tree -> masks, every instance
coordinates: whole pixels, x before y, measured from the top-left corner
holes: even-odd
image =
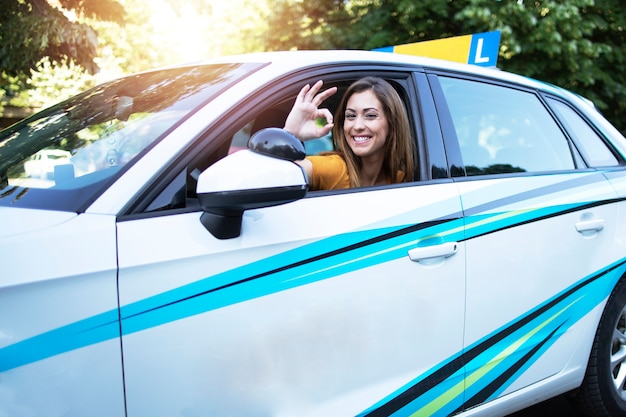
[[[590,39],[594,43],[608,46],[608,50],[599,56],[594,62],[594,69],[593,84],[581,93],[596,103],[605,114],[622,132],[626,132],[626,119],[622,116],[626,111],[626,72],[622,70],[626,64],[626,14],[623,7],[623,3],[619,0],[596,0],[594,5],[589,7],[584,10],[585,19],[591,19],[597,22]]]
[[[496,30],[502,33],[498,67],[502,69],[538,79],[567,88],[592,100],[615,126],[626,133],[626,119],[621,118],[626,108],[626,72],[621,70],[626,62],[626,16],[620,0],[572,0],[565,2],[554,0],[529,0],[507,1],[479,0],[431,0],[425,3],[409,0],[325,0],[318,2],[304,2],[300,0],[273,0],[274,13],[266,41],[267,49],[368,49]]]
[[[98,72],[90,73],[74,61],[67,59],[55,61],[47,57],[37,62],[35,70],[24,67],[19,76],[10,76],[6,73],[0,73],[0,115],[4,106],[26,108],[30,112],[51,105],[94,85],[123,75],[166,65],[235,53],[263,51],[263,44],[258,34],[267,30],[266,19],[269,12],[266,0],[233,0],[226,2],[207,0],[118,0],[123,6],[123,26],[118,19],[100,20],[101,14],[78,10],[75,22],[84,25],[97,33],[98,48],[92,64],[98,67]],[[0,49],[9,47],[0,37]]]
[[[108,74],[122,74],[198,58],[265,50],[314,49],[369,49],[495,30],[502,32],[498,67],[565,87],[590,99],[621,131],[626,131],[626,121],[620,116],[626,109],[626,72],[621,70],[626,62],[626,15],[619,0],[527,0],[505,1],[481,0],[432,0],[425,2],[405,0],[233,0],[228,2],[213,0],[14,0],[0,0],[0,62],[0,103],[19,97],[38,105],[44,104],[43,95],[31,89],[44,83],[47,91],[74,91],[65,80],[76,80],[69,84],[87,86],[103,79],[77,74],[83,67],[95,72],[99,66]],[[31,73],[38,65],[52,74]],[[155,12],[160,11],[165,20],[154,20]],[[62,71],[63,77],[55,76],[53,71]],[[97,33],[100,47],[95,49]],[[51,94],[50,99],[59,98],[59,94]],[[67,18],[71,11],[77,18]]]
[[[9,76],[30,75],[30,70],[36,69],[38,63],[46,56],[52,63],[72,62],[83,67],[91,73],[98,71],[94,59],[97,54],[97,34],[91,27],[68,17],[73,15],[123,23],[124,9],[116,0],[55,0],[55,7],[52,0],[3,0],[0,9],[0,67]]]
[[[35,109],[46,106],[85,89],[94,84],[93,74],[99,70],[96,63],[98,39],[95,30],[84,22],[90,19],[104,19],[118,24],[123,23],[124,9],[116,0],[1,0],[0,11],[0,115],[4,113],[5,106],[9,105],[23,109],[22,115],[30,113]]]
[[[607,19],[615,14],[611,11],[620,10],[619,1],[586,0],[527,2],[492,2],[488,0],[473,0],[472,7],[459,12],[456,17],[463,21],[463,27],[469,31],[483,28],[502,31],[502,36],[499,66],[503,69],[552,83],[567,88],[588,98],[620,129],[626,131],[626,122],[620,119],[626,104],[624,90],[626,79],[622,74],[616,74],[613,59],[626,59],[624,47],[617,43],[624,38],[619,24],[612,26]],[[606,4],[602,7],[594,5],[602,3]]]

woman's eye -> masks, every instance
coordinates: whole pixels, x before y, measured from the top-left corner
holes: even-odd
[[[352,114],[346,114],[345,118],[349,120],[354,120],[356,117],[356,115]]]
[[[365,115],[366,119],[370,120],[374,120],[378,118],[378,115],[376,114],[370,113]]]

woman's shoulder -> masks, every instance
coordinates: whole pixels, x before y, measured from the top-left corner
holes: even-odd
[[[339,154],[335,152],[326,152],[321,154],[308,156],[307,157],[311,162],[314,166],[331,168],[343,170],[347,170],[346,162],[343,157]]]
[[[341,155],[336,153],[328,153],[314,156],[308,156],[307,159],[312,163],[312,189],[317,190],[327,190],[344,188],[348,188],[350,185],[347,166]]]
[[[307,156],[306,158],[313,161],[328,162],[341,163],[345,164],[345,160],[344,159],[339,153],[335,152],[324,152],[319,154]]]

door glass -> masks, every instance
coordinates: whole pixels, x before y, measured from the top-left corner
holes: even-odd
[[[588,165],[596,167],[601,166],[614,166],[618,164],[618,161],[597,133],[571,108],[562,102],[549,98],[548,100],[550,104],[559,116],[569,133],[579,146],[579,149]]]
[[[462,156],[468,175],[480,175],[501,173],[548,171],[574,169],[574,163],[567,139],[555,121],[536,95],[527,92],[501,86],[440,76],[440,81],[446,97],[460,146]]]

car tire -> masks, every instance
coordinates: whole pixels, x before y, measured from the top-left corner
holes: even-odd
[[[626,277],[622,277],[616,286],[609,298],[599,324],[592,348],[591,353],[584,380],[574,399],[576,404],[581,411],[590,416],[597,417],[611,417],[626,416]]]

